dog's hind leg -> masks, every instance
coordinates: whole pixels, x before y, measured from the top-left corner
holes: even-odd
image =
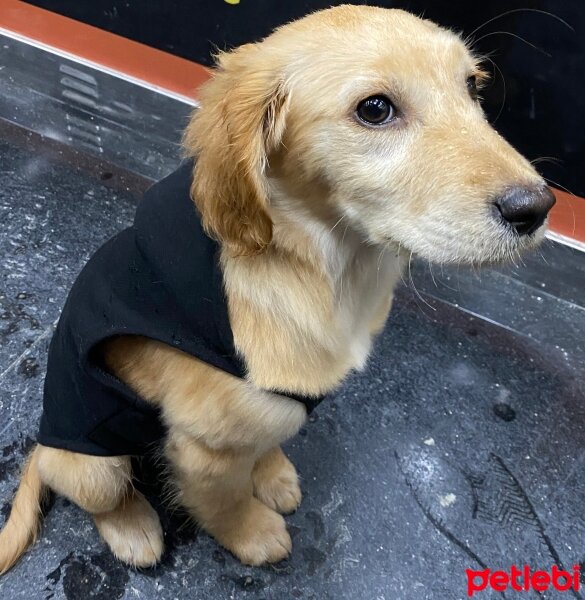
[[[20,485],[13,501],[11,513],[0,534],[0,575],[11,568],[36,538],[40,524],[42,500],[48,488],[65,497],[93,515],[102,536],[118,557],[132,564],[151,564],[157,560],[162,552],[162,532],[156,513],[141,496],[134,492],[131,483],[131,465],[129,457],[96,457],[45,446],[37,445],[30,454],[23,472]]]
[[[162,527],[158,515],[143,495],[131,487],[117,506],[111,511],[98,513],[93,515],[94,521],[100,534],[118,559],[134,567],[147,567],[154,566],[161,558],[164,548]]]
[[[120,502],[130,485],[132,476],[130,458],[126,456],[116,457],[109,457],[93,456],[39,445],[38,466],[41,480],[56,493],[67,498],[88,512],[94,514],[113,510]]]
[[[92,515],[100,534],[117,558],[135,567],[145,567],[154,565],[161,557],[163,550],[163,533],[158,515],[143,496],[133,488],[131,482],[132,474],[130,456],[100,457],[75,453],[63,450],[39,446],[38,466],[42,481],[57,493],[66,497]]]

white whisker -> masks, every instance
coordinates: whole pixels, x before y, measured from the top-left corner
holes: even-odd
[[[570,30],[575,33],[575,29],[566,21],[557,15],[543,10],[532,8],[519,8],[509,10],[493,17],[483,23],[471,32],[465,39],[465,44],[476,33],[489,24],[511,14],[522,12],[529,12],[541,14],[548,16],[560,22]]]
[[[475,40],[475,44],[479,43],[481,40],[485,39],[494,35],[508,35],[521,41],[534,49],[539,52],[552,59],[552,55],[541,48],[530,42],[521,36],[511,32],[502,30],[488,33]]]
[[[419,292],[416,286],[412,277],[411,265],[413,254],[412,250],[409,257],[408,266],[408,274],[411,287],[418,298],[432,310],[436,312],[436,308],[434,307],[425,300]]]

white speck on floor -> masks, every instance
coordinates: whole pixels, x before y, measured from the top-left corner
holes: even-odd
[[[452,493],[449,493],[445,495],[440,497],[439,499],[441,506],[446,507],[448,507],[455,503],[456,499],[456,495]]]

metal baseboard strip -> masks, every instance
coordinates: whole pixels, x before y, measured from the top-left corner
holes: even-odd
[[[135,175],[152,181],[159,179],[171,171],[180,160],[180,144],[182,132],[193,108],[192,104],[137,84],[132,80],[95,68],[6,35],[0,35],[0,118],[46,139],[115,165]]]

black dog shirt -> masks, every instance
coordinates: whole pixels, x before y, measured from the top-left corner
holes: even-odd
[[[218,257],[219,247],[203,230],[196,208],[189,195],[194,162],[187,161],[176,171],[149,189],[137,209],[133,226],[121,232],[101,247],[84,268],[73,285],[50,345],[43,406],[38,442],[44,445],[92,455],[106,456],[139,454],[163,436],[164,432],[157,410],[106,370],[95,349],[100,343],[113,336],[135,334],[158,340],[181,350],[236,377],[245,377],[245,364],[235,351]],[[281,391],[292,399],[303,403],[309,413],[323,398],[307,398]]]

